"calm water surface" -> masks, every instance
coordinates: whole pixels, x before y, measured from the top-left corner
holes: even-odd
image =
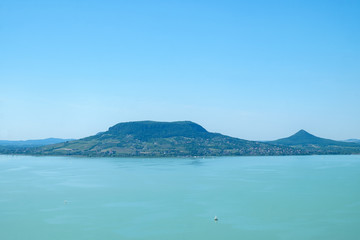
[[[360,156],[307,156],[285,157],[240,157],[169,159],[128,159],[12,156],[2,155],[0,159],[0,239],[9,240],[79,240],[152,239],[156,240],[213,239],[302,239],[360,239]],[[218,222],[213,221],[215,215],[219,218]]]

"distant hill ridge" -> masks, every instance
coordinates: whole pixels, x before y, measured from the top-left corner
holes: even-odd
[[[120,123],[110,127],[107,131],[91,136],[76,140],[68,141],[44,146],[28,148],[12,148],[0,147],[0,153],[13,154],[54,155],[60,155],[126,157],[167,157],[190,156],[259,156],[282,155],[325,154],[360,154],[360,144],[351,142],[342,142],[318,137],[302,130],[289,137],[267,142],[250,141],[227,136],[217,133],[209,132],[200,125],[190,121],[163,122],[149,121],[140,121],[136,122],[130,122]]]
[[[345,140],[345,142],[351,142],[360,143],[360,139],[349,139]]]
[[[331,145],[352,146],[358,146],[353,143],[352,143],[341,141],[337,141],[318,137],[313,135],[302,129],[293,135],[289,137],[280,139],[274,141],[270,141],[270,143],[286,145],[313,145],[326,146]]]
[[[338,141],[322,138],[315,136],[309,133],[304,130],[301,130],[289,137],[280,139],[274,141],[270,141],[267,143],[283,146],[287,146],[299,149],[306,151],[310,154],[350,154],[355,153],[360,154],[360,144],[354,142],[350,142]]]
[[[124,157],[145,156],[152,157],[185,156],[204,156],[261,155],[284,155],[305,154],[302,150],[281,146],[277,146],[265,143],[245,140],[231,137],[216,133],[209,132],[200,125],[190,121],[163,122],[147,121],[139,121],[137,122],[130,122],[120,123],[110,127],[108,131],[98,133],[96,135],[73,141],[46,146],[31,150],[32,154],[49,155],[69,155],[92,156],[111,156]]]
[[[47,138],[45,139],[27,140],[17,140],[13,141],[7,140],[0,140],[0,146],[20,146],[25,147],[42,146],[46,145],[59,143],[69,141],[75,140],[73,139],[69,139],[51,138]]]
[[[115,126],[109,128],[108,134],[113,134],[119,136],[133,135],[135,138],[143,140],[153,138],[164,138],[180,136],[187,137],[203,136],[210,133],[199,125],[190,121],[163,122],[147,121],[138,121],[136,122],[129,122],[116,124]]]

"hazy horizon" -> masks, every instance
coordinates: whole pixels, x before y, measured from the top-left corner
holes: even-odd
[[[161,121],[175,121],[188,120],[198,123],[209,131],[249,140],[272,140],[287,137],[302,129],[319,137],[340,140],[355,138],[360,139],[359,111],[360,67],[360,1],[339,2],[335,1],[220,1],[84,1],[6,0],[0,2],[0,126],[0,140],[22,140],[50,138],[81,138],[101,132],[120,122],[148,120]]]
[[[47,138],[33,139],[15,139],[11,140],[5,139],[0,139],[0,141],[34,141],[39,140],[56,139],[62,139],[62,138],[50,137],[45,137]],[[268,141],[277,140],[282,138],[286,138],[299,132],[304,130],[309,133],[309,132],[304,129],[299,129],[299,130],[293,133],[283,137],[275,139],[260,140],[252,139],[252,141]],[[86,136],[79,138],[63,138],[64,140],[74,140],[84,138],[90,136],[95,135],[102,132],[109,130],[107,128],[106,130],[98,132],[94,134]],[[336,140],[342,141],[353,140],[360,140],[360,139],[352,138],[348,138],[350,139],[333,139]],[[152,120],[143,120],[146,121],[154,121]],[[322,136],[315,136],[318,137],[322,138]],[[217,132],[215,133],[219,133],[221,134],[223,133]],[[188,121],[190,120],[186,120],[184,121]],[[244,140],[248,140],[250,139],[246,139]],[[313,135],[314,134],[310,133],[311,134]],[[203,125],[202,127],[204,127]],[[231,136],[230,134],[229,136]]]

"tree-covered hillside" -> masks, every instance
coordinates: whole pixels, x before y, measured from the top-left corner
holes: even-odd
[[[154,157],[169,156],[219,156],[242,155],[283,155],[304,154],[302,150],[281,146],[275,146],[270,144],[239,139],[226,136],[216,133],[211,133],[207,131],[201,126],[195,123],[189,121],[173,122],[164,122],[143,121],[139,122],[133,122],[121,123],[109,128],[109,130],[96,135],[78,140],[33,149],[32,154],[59,155],[105,156],[117,156],[121,157],[144,156]]]
[[[291,147],[305,151],[310,154],[360,154],[360,144],[353,142],[336,141],[315,136],[309,133],[304,130],[301,130],[289,137],[280,139],[275,141],[271,141],[267,143],[269,143],[281,146],[286,146]]]

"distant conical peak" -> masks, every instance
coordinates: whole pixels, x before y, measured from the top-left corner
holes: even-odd
[[[299,133],[308,133],[306,130],[302,129],[297,132]]]
[[[302,129],[300,130],[296,133],[292,136],[315,136],[306,131]]]

